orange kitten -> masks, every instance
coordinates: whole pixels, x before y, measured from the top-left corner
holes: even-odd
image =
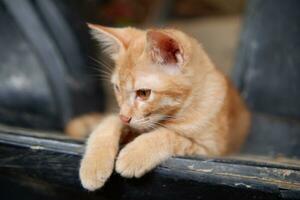
[[[102,187],[113,171],[114,165],[117,172],[125,177],[137,177],[141,176],[172,156],[197,155],[219,156],[237,152],[245,139],[250,120],[250,115],[238,93],[227,78],[219,71],[215,67],[197,41],[180,31],[172,29],[156,29],[144,31],[132,28],[110,28],[97,25],[89,25],[93,32],[94,37],[107,46],[107,51],[116,64],[111,80],[114,86],[115,93],[120,109],[120,114],[108,116],[102,121],[88,138],[86,150],[80,168],[80,178],[83,186],[90,191]],[[125,133],[128,134],[128,126],[131,132],[135,132],[138,136],[119,151],[119,144]]]

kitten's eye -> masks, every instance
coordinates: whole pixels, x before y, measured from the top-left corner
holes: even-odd
[[[118,85],[114,84],[114,87],[117,92],[119,92],[119,89]]]
[[[149,97],[151,93],[151,90],[149,89],[140,89],[136,91],[136,97],[140,98],[142,100],[147,100]]]

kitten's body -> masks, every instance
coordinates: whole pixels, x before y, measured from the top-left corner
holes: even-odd
[[[172,156],[181,155],[206,155],[213,156],[226,155],[238,151],[241,145],[245,139],[250,120],[250,115],[239,95],[230,82],[221,72],[217,70],[197,41],[179,31],[170,29],[144,31],[133,29],[113,29],[93,25],[99,40],[109,42],[111,54],[116,63],[116,67],[112,76],[112,81],[116,86],[116,95],[122,116],[130,116],[129,125],[138,133],[138,137],[131,141],[118,153],[119,144],[124,136],[124,126],[128,131],[128,126],[121,123],[119,116],[112,115],[103,120],[90,136],[88,140],[86,152],[82,161],[80,171],[80,177],[84,187],[91,190],[101,187],[113,171],[115,158],[116,162],[115,167],[117,172],[126,177],[139,177],[156,166],[163,161]],[[143,89],[143,95],[141,100],[138,91]],[[146,87],[149,95],[144,99],[146,92]]]

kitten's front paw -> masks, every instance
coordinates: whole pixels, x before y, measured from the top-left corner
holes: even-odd
[[[140,177],[146,173],[147,172],[151,170],[156,166],[162,161],[161,157],[157,155],[154,151],[150,149],[150,150],[142,143],[143,142],[139,143],[137,141],[133,141],[133,142],[129,144],[121,150],[118,157],[116,161],[116,168],[115,166],[116,171],[124,177],[130,178],[133,177]]]
[[[113,164],[113,159],[105,158],[100,159],[98,158],[86,157],[82,160],[80,168],[80,174],[79,172],[81,182],[83,187],[88,190],[93,191],[97,189],[102,187],[106,181],[110,176],[112,172],[114,163]]]

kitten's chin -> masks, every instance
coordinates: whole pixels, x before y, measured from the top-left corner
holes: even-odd
[[[140,120],[133,121],[133,122],[129,124],[130,127],[140,132],[148,132],[152,130],[157,128],[159,126],[158,124],[164,120],[164,117],[162,115],[156,114],[158,115],[151,115],[151,117],[147,117],[143,122],[139,123]]]

